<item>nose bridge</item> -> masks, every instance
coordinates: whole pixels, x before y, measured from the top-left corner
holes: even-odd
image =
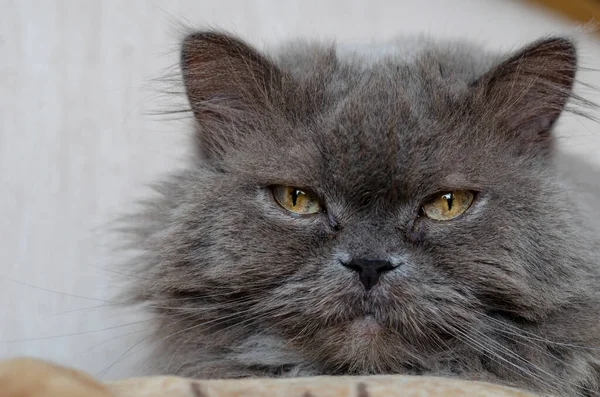
[[[356,224],[351,229],[347,231],[345,238],[343,238],[343,245],[342,249],[352,258],[359,258],[373,260],[387,260],[389,255],[395,250],[390,239],[390,232],[387,225],[382,221],[367,220]]]

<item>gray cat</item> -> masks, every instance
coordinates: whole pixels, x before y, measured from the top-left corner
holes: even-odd
[[[509,55],[494,55],[464,43],[440,43],[423,39],[399,41],[375,48],[355,48],[300,42],[288,44],[268,57],[234,36],[212,31],[187,35],[181,47],[181,71],[190,106],[195,117],[198,155],[189,167],[158,185],[158,195],[128,224],[133,246],[143,251],[131,268],[142,275],[131,288],[132,301],[145,304],[155,315],[156,360],[161,372],[196,377],[288,376],[355,374],[424,374],[483,380],[564,396],[591,396],[600,394],[600,241],[597,229],[600,203],[594,190],[598,175],[587,165],[556,150],[552,129],[561,112],[593,106],[572,92],[577,66],[576,48],[568,38],[545,38]]]

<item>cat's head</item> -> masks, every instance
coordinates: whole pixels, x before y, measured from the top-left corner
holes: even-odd
[[[197,125],[197,143],[202,154],[192,168],[163,186],[163,196],[142,234],[149,254],[151,282],[139,294],[172,315],[180,308],[189,346],[265,334],[281,339],[284,347],[333,372],[396,372],[425,366],[473,338],[499,317],[518,323],[538,321],[573,296],[571,281],[577,276],[565,198],[552,170],[553,126],[571,95],[576,68],[576,52],[572,42],[557,37],[539,41],[505,58],[489,57],[451,45],[426,48],[409,60],[394,55],[369,61],[338,54],[334,48],[299,46],[273,60],[238,39],[220,33],[208,32],[189,35],[182,45],[181,63],[186,91]],[[188,336],[198,331],[198,341]]]

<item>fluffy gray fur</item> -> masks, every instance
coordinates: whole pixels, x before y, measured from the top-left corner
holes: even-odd
[[[190,34],[182,43],[181,68],[188,99],[195,117],[198,155],[188,168],[158,185],[158,194],[139,215],[129,218],[128,232],[134,247],[143,251],[131,266],[141,276],[131,288],[132,301],[145,304],[155,315],[156,359],[160,372],[200,377],[289,376],[328,374],[423,374],[485,380],[563,396],[593,396],[600,391],[600,257],[598,225],[597,174],[587,165],[556,151],[552,128],[567,105],[590,105],[571,93],[577,67],[575,45],[566,38],[546,38],[508,55],[489,54],[473,45],[414,39],[361,49],[302,42],[289,44],[267,56],[237,38],[217,31]],[[419,211],[425,199],[435,193],[459,189],[477,191],[476,201],[461,217],[443,222],[430,220]],[[268,187],[279,184],[311,189],[325,205],[325,211],[311,216],[296,216],[277,206]],[[368,292],[342,261],[354,258],[382,259],[397,264]]]

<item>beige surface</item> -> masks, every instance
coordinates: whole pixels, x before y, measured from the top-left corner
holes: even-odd
[[[309,1],[137,0],[0,0],[0,358],[26,354],[52,359],[107,378],[127,376],[148,350],[144,343],[146,325],[137,313],[114,314],[107,301],[116,290],[109,277],[124,278],[112,271],[115,260],[106,253],[104,226],[108,219],[129,206],[131,200],[144,194],[143,185],[175,165],[185,152],[187,120],[175,121],[165,117],[150,117],[146,113],[167,108],[174,99],[156,94],[161,87],[149,80],[177,62],[175,21],[186,21],[195,26],[209,25],[230,28],[259,44],[275,42],[291,36],[302,35],[360,41],[406,33],[428,33],[435,36],[472,38],[491,48],[510,48],[551,32],[574,31],[570,22],[557,20],[509,0],[313,0]],[[571,134],[562,142],[574,145],[600,163],[598,125],[568,118],[565,130]],[[600,66],[600,43],[584,39],[582,53],[585,66]],[[581,78],[600,86],[599,73],[584,73]]]
[[[107,387],[91,377],[79,371],[28,358],[19,358],[0,363],[0,397],[113,397],[113,393]]]
[[[173,377],[152,377],[125,379],[120,381],[103,384],[78,371],[41,361],[24,358],[0,363],[0,397],[202,397],[286,397],[290,396],[319,397],[455,397],[463,396],[478,397],[535,397],[533,394],[489,384],[427,377],[391,376],[349,377],[322,377],[287,379],[196,380]]]

